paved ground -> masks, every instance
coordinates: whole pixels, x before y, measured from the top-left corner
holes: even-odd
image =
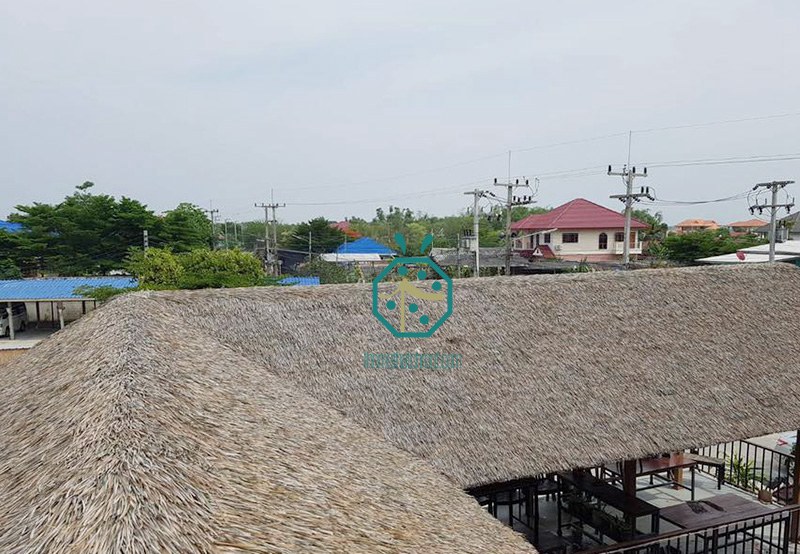
[[[7,338],[0,338],[0,350],[10,350],[31,348],[36,344],[56,331],[55,329],[28,329],[23,332],[17,332],[14,340]]]
[[[698,472],[696,476],[695,489],[695,500],[702,500],[723,494],[735,494],[755,503],[759,503],[756,496],[724,484],[720,490],[717,489],[716,479],[709,475]],[[690,491],[682,489],[674,489],[670,487],[661,487],[636,493],[638,497],[660,508],[671,506],[684,503],[691,499]],[[540,536],[548,532],[555,534],[557,530],[557,503],[554,499],[549,501],[540,496],[539,502],[540,524]],[[660,532],[665,533],[678,530],[676,527],[661,519],[660,526]],[[500,507],[498,511],[498,519],[507,523],[508,519],[508,508]],[[638,521],[642,531],[646,533],[645,527],[650,523],[643,518]],[[649,484],[649,478],[643,477],[638,480],[639,487]],[[687,470],[684,474],[684,482],[688,485],[691,479]],[[563,523],[570,521],[570,516],[563,513]],[[776,504],[771,504],[776,509],[781,508]],[[525,532],[521,526],[518,531]]]

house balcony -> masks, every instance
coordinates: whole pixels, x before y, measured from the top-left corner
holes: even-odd
[[[614,242],[613,241],[612,250],[613,254],[622,255],[624,252],[624,241]],[[638,240],[634,243],[631,243],[630,250],[630,254],[642,254],[642,242]]]

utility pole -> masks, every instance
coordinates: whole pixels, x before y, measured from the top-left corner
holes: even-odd
[[[479,224],[480,220],[479,211],[479,199],[486,195],[486,191],[481,190],[476,188],[472,191],[463,193],[466,195],[473,195],[473,242],[475,250],[475,271],[473,276],[477,277],[480,276],[480,257]]]
[[[285,204],[279,204],[273,202],[269,203],[256,203],[254,207],[263,208],[265,212],[265,262],[271,275],[280,275],[280,268],[278,260],[277,245],[277,223],[276,212],[277,208],[285,207]],[[270,240],[270,225],[272,228],[272,240]],[[271,220],[269,212],[272,209],[272,215]]]
[[[535,203],[532,195],[520,196],[514,196],[513,192],[515,188],[522,187],[530,188],[529,182],[526,178],[522,184],[518,178],[512,183],[510,179],[505,183],[499,183],[495,177],[494,182],[495,186],[505,187],[507,190],[507,198],[505,203],[506,211],[506,222],[505,275],[510,275],[511,267],[511,250],[512,245],[511,228],[511,212],[513,207],[527,205]],[[510,152],[509,154],[509,165],[510,163]]]
[[[766,208],[770,209],[769,258],[769,262],[775,262],[775,254],[777,231],[777,212],[778,208],[785,208],[789,213],[794,204],[794,198],[789,202],[778,204],[778,191],[795,182],[788,179],[784,181],[775,181],[756,184],[753,188],[753,192],[762,188],[771,190],[771,204],[766,204],[766,201],[762,204],[757,203],[749,208],[752,216],[757,209],[761,215]]]
[[[209,215],[211,222],[211,249],[214,250],[216,249],[216,238],[215,219],[215,215],[219,213],[219,209],[213,209],[213,204],[210,203],[210,210],[203,210]]]
[[[630,245],[631,223],[632,205],[634,201],[639,201],[643,198],[654,199],[650,194],[649,187],[641,187],[640,193],[633,193],[633,186],[634,178],[639,177],[647,177],[647,168],[645,167],[642,173],[637,173],[635,166],[629,169],[625,164],[621,172],[613,172],[611,164],[608,167],[608,175],[618,176],[622,176],[626,184],[626,194],[622,195],[613,195],[609,197],[619,199],[625,203],[625,220],[624,231],[623,254],[623,264],[627,267],[630,262]]]

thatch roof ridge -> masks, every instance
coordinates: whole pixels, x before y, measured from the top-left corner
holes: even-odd
[[[345,551],[349,552],[482,551],[534,552],[531,546],[493,518],[421,460],[399,450],[284,381],[263,370],[262,365],[242,357],[211,336],[186,328],[178,306],[160,300],[156,294],[142,293],[118,298],[42,343],[0,375],[0,424],[9,431],[0,436],[0,549],[4,552],[275,552]]]
[[[782,298],[800,298],[800,270],[791,266],[769,265],[743,268],[712,267],[458,280],[454,287],[454,310],[450,320],[429,339],[395,339],[370,316],[370,284],[327,286],[301,291],[246,289],[153,294],[177,305],[188,323],[311,394],[397,446],[423,458],[464,488],[583,465],[697,446],[800,427],[800,410],[777,403],[775,390],[785,397],[800,395],[800,370],[793,361],[800,357],[800,329],[796,327],[797,308]],[[456,370],[378,370],[361,367],[364,352],[453,352],[463,356],[463,368]]]

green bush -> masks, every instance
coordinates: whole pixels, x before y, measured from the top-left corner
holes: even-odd
[[[151,248],[144,252],[139,250],[130,252],[126,267],[139,281],[139,287],[143,289],[187,289],[247,287],[268,284],[261,266],[261,262],[251,254],[237,250],[196,250],[186,253],[177,254],[165,249]]]
[[[227,288],[257,286],[264,282],[264,274],[261,263],[256,257],[251,254],[237,250],[195,250],[188,253],[177,255],[178,260],[183,270],[179,283],[179,288],[188,289],[211,288]]]

